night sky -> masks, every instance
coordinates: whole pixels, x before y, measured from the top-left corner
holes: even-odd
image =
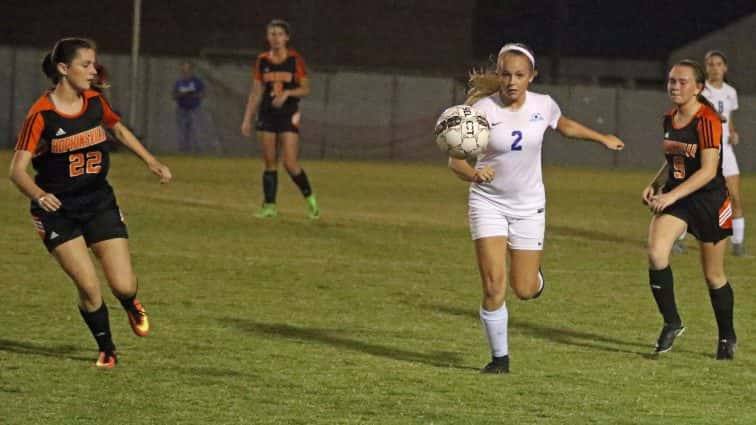
[[[524,40],[540,54],[550,54],[556,45],[564,56],[574,56],[643,59],[665,59],[671,51],[741,18],[756,12],[756,0],[638,0],[634,1],[590,0],[479,0],[477,12],[478,23],[476,56],[499,50],[497,46],[507,41]],[[562,23],[558,19],[561,13]]]

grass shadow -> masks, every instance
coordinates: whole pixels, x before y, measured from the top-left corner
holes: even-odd
[[[633,238],[626,238],[613,234],[601,232],[593,230],[562,225],[557,225],[549,224],[547,227],[548,234],[572,238],[592,241],[607,242],[615,244],[623,245],[634,248],[645,248],[646,244],[645,239]]]
[[[248,319],[232,318],[222,318],[220,322],[234,327],[244,332],[255,334],[270,338],[278,338],[290,340],[300,340],[368,354],[400,361],[415,363],[420,363],[436,367],[469,370],[477,370],[477,368],[461,365],[460,353],[450,352],[442,352],[424,353],[386,346],[337,335],[341,330],[300,327],[281,323],[276,324],[266,323],[259,323]]]
[[[48,357],[63,358],[72,360],[89,362],[93,360],[92,358],[72,354],[80,351],[79,347],[72,345],[57,345],[57,346],[37,344],[29,342],[14,341],[0,338],[0,351],[17,354],[43,356]]]
[[[617,353],[624,353],[633,354],[648,358],[652,346],[639,342],[622,340],[614,337],[575,329],[560,328],[534,322],[515,320],[510,319],[509,326],[511,330],[520,332],[528,336],[549,341],[554,343]],[[462,309],[454,307],[441,305],[427,305],[426,307],[434,311],[439,311],[453,315],[467,317],[475,320],[479,320],[478,312],[470,309]]]

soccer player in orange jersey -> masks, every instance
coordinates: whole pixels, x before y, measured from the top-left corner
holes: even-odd
[[[148,152],[114,112],[99,92],[92,89],[97,77],[95,44],[89,40],[78,38],[63,38],[43,60],[42,70],[55,86],[43,94],[31,107],[19,135],[10,168],[10,180],[31,200],[30,210],[35,226],[47,249],[73,281],[79,293],[79,310],[98,345],[99,355],[95,365],[99,368],[112,368],[116,363],[116,349],[111,336],[108,311],[102,297],[99,280],[87,248],[92,250],[102,267],[111,290],[125,309],[133,331],[140,336],[146,336],[151,327],[143,307],[137,298],[137,281],[131,265],[127,230],[112,188],[106,179],[109,167],[109,154],[102,146],[107,139],[105,127],[112,129],[117,139],[136,154],[164,184],[172,177],[169,169]],[[30,162],[37,174],[33,177],[26,171]]]

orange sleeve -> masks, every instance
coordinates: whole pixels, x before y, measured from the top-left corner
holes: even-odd
[[[120,116],[114,112],[105,98],[99,95],[99,98],[103,107],[103,116],[102,120],[106,127],[110,128],[114,127],[117,123],[121,121]]]
[[[697,129],[699,145],[699,149],[707,149],[714,148],[719,149],[722,138],[722,125],[720,120],[707,115],[702,115],[697,125]]]
[[[41,112],[36,112],[28,116],[18,134],[15,150],[25,150],[34,153],[36,150],[37,146],[45,125]]]
[[[253,79],[258,81],[261,82],[263,81],[261,72],[260,67],[261,69],[261,57],[258,56],[255,63],[253,70]]]
[[[295,59],[296,59],[295,76],[296,80],[299,81],[302,79],[307,77],[307,73],[304,58],[300,54],[296,54]]]

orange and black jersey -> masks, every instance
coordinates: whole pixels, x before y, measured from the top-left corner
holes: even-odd
[[[18,135],[16,150],[24,150],[33,153],[32,164],[37,173],[35,180],[38,186],[47,192],[59,195],[73,195],[93,190],[106,183],[106,178],[109,167],[109,157],[102,144],[108,139],[104,126],[111,128],[120,121],[120,117],[114,113],[105,99],[96,91],[88,90],[83,93],[83,108],[78,114],[68,115],[57,111],[50,98],[50,91],[43,94],[30,109],[24,124]]]
[[[284,90],[299,88],[302,79],[307,77],[304,59],[299,53],[292,49],[288,49],[286,58],[281,62],[274,62],[270,52],[265,52],[259,55],[256,62],[253,73],[253,78],[263,84],[264,90],[259,110],[261,114],[273,111],[282,113],[291,114],[295,113],[298,108],[299,97],[288,97],[283,106],[279,109],[273,109],[272,104],[273,98]]]
[[[664,137],[663,148],[669,168],[669,174],[664,190],[666,192],[672,190],[701,168],[701,157],[703,149],[717,149],[720,153],[720,157],[716,176],[699,190],[703,191],[720,190],[725,188],[725,182],[722,172],[721,146],[722,138],[722,125],[720,117],[709,107],[702,105],[688,124],[679,128],[675,127],[673,120],[676,110],[671,111],[665,114],[663,127],[664,131]]]

